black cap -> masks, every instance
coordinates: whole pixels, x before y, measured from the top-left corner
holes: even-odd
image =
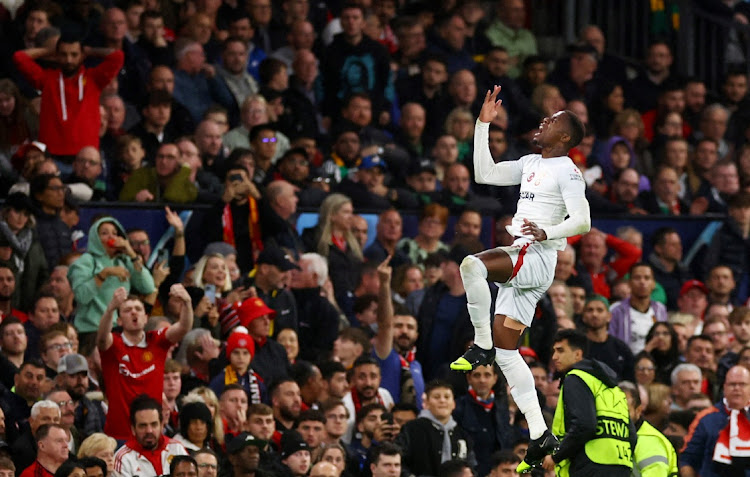
[[[427,158],[420,158],[416,160],[409,163],[407,174],[409,176],[411,176],[419,174],[423,172],[429,172],[436,175],[436,169],[433,161]]]
[[[255,446],[262,450],[268,445],[267,441],[259,439],[246,432],[243,432],[234,437],[227,445],[227,452],[230,454],[234,454],[242,450],[248,446]]]
[[[291,261],[291,256],[285,253],[284,251],[277,247],[267,247],[260,253],[256,262],[258,264],[268,264],[276,266],[282,271],[288,271],[294,269],[299,269],[299,267]]]
[[[297,431],[288,431],[283,434],[281,442],[281,458],[284,459],[299,451],[305,450],[310,451],[310,447],[308,445]]]
[[[5,203],[5,208],[11,208],[17,211],[26,211],[33,214],[33,205],[30,198],[25,194],[21,192],[16,192],[11,194],[6,198]]]

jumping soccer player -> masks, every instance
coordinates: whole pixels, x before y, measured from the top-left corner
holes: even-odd
[[[527,420],[531,441],[526,454],[524,468],[540,466],[545,456],[554,452],[559,445],[557,438],[547,429],[537,397],[532,373],[517,350],[519,339],[525,328],[531,325],[537,303],[553,281],[558,250],[565,249],[567,237],[589,232],[591,225],[589,205],[585,195],[586,186],[582,174],[567,155],[569,150],[579,144],[584,134],[584,128],[578,117],[570,111],[560,111],[542,121],[534,139],[542,153],[523,156],[519,160],[495,163],[490,153],[488,141],[489,124],[497,115],[501,100],[496,100],[501,87],[495,86],[493,91],[488,91],[475,126],[474,145],[475,181],[479,183],[500,186],[521,185],[517,211],[507,231],[516,238],[512,246],[495,248],[465,258],[460,267],[467,298],[470,317],[475,330],[474,343],[465,354],[451,364],[451,369],[467,372],[496,361],[507,381],[514,399]],[[494,327],[486,313],[492,304],[488,280],[496,282],[499,287],[495,308]]]

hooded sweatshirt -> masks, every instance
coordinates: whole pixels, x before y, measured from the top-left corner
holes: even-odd
[[[71,265],[68,272],[68,277],[75,295],[77,306],[75,325],[79,333],[96,332],[101,318],[109,303],[115,290],[122,285],[129,293],[133,291],[139,294],[147,295],[153,292],[155,288],[152,276],[145,265],[137,272],[130,257],[123,253],[111,257],[107,254],[98,234],[98,229],[102,223],[109,222],[114,224],[118,231],[118,235],[126,238],[126,232],[120,223],[112,217],[106,217],[95,222],[90,228],[88,238],[88,251],[84,254]],[[95,277],[106,267],[119,266],[126,268],[130,275],[128,280],[122,281],[117,277],[109,276],[98,288]]]
[[[606,145],[604,153],[600,160],[600,164],[602,171],[602,176],[608,185],[612,183],[617,172],[614,168],[611,157],[612,149],[618,144],[623,144],[627,147],[630,157],[630,161],[627,167],[632,168],[637,170],[636,157],[633,147],[627,140],[620,136],[614,136],[609,139]],[[650,183],[648,178],[643,174],[640,175],[639,192],[650,189]]]

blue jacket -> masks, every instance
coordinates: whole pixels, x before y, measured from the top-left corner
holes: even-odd
[[[750,477],[750,468],[745,469],[744,473],[737,468],[733,474],[726,466],[718,467],[713,461],[713,455],[719,432],[729,424],[729,415],[723,402],[719,402],[713,406],[704,410],[696,416],[691,425],[679,458],[679,467],[688,466],[692,467],[696,473],[702,477],[719,477],[725,475],[730,475]]]

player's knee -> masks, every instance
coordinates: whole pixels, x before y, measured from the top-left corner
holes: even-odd
[[[460,270],[461,276],[466,278],[468,277],[486,279],[487,275],[487,270],[482,260],[473,255],[467,255],[462,261],[460,265]]]

